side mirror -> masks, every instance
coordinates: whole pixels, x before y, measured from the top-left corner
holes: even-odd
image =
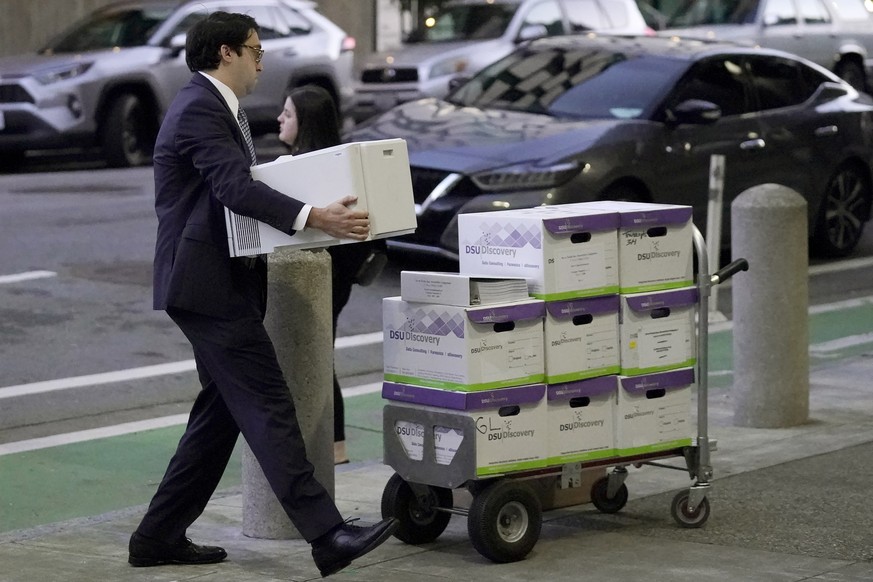
[[[450,79],[448,84],[449,92],[453,92],[461,87],[470,81],[471,77],[467,76],[460,75],[454,77]]]
[[[169,42],[169,47],[171,54],[172,58],[178,57],[185,49],[186,43],[186,39],[187,35],[183,32],[172,37]]]
[[[548,30],[544,24],[534,24],[532,25],[525,25],[520,31],[517,38],[517,42],[522,42],[544,37],[548,36]]]
[[[714,103],[707,101],[695,99],[690,99],[682,102],[672,108],[668,109],[666,113],[668,121],[674,125],[685,124],[710,124],[714,123],[720,119],[722,113],[720,107]]]

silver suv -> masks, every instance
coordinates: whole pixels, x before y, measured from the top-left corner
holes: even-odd
[[[7,167],[28,150],[99,146],[109,166],[122,167],[149,164],[158,126],[172,98],[191,76],[184,59],[185,33],[208,13],[220,10],[247,13],[259,22],[265,74],[261,76],[254,92],[243,101],[255,134],[277,131],[276,119],[286,87],[312,83],[324,86],[346,110],[353,96],[353,39],[316,11],[314,2],[295,0],[140,0],[123,2],[99,9],[73,25],[36,54],[0,58],[0,155]]]
[[[783,50],[803,57],[831,70],[861,91],[873,91],[873,17],[862,0],[681,0],[667,17],[665,28],[659,34],[696,38],[728,40]]]
[[[535,38],[592,31],[622,34],[652,34],[634,0],[456,0],[445,3],[440,11],[427,19],[411,34],[403,45],[395,50],[374,54],[364,63],[355,92],[354,119],[359,121],[403,102],[425,97],[443,97],[449,92],[451,80],[459,75],[471,76],[486,66],[506,56],[521,43]]]

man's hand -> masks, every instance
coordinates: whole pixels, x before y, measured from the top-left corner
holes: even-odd
[[[353,210],[348,207],[357,201],[357,197],[349,195],[322,208],[313,207],[310,211],[306,224],[306,228],[316,228],[335,238],[345,238],[363,241],[369,237],[369,223],[368,212],[360,210]]]

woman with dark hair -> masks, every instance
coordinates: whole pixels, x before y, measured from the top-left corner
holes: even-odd
[[[301,154],[341,144],[340,124],[334,100],[326,90],[318,86],[308,85],[287,91],[283,109],[278,118],[280,126],[279,139],[289,146],[293,155]],[[327,248],[332,260],[332,291],[333,335],[335,339],[339,314],[350,298],[353,284],[369,284],[380,272],[385,260],[383,241],[373,241],[354,244],[335,245]],[[333,379],[334,401],[334,464],[349,463],[345,445],[344,408],[342,392],[334,369]]]

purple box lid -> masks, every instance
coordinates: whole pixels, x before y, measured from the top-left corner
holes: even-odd
[[[620,377],[620,384],[625,391],[632,393],[644,393],[650,390],[659,389],[669,390],[686,387],[694,383],[695,373],[693,368],[685,368],[681,369],[638,376]]]
[[[546,302],[546,309],[551,316],[560,319],[568,319],[578,315],[611,313],[619,311],[619,295],[608,295],[588,298],[579,298],[567,300],[552,301]]]
[[[691,218],[693,209],[689,206],[679,206],[660,209],[627,211],[620,214],[620,218],[621,226],[627,228],[648,227],[669,224],[680,224],[688,222]]]
[[[556,384],[551,384],[547,386],[547,397],[549,401],[563,401],[578,397],[590,397],[610,393],[615,391],[617,387],[617,376],[611,375],[564,383]]]
[[[467,315],[471,322],[480,324],[487,323],[491,324],[530,319],[541,318],[545,317],[545,308],[544,301],[540,300],[531,300],[519,303],[491,305],[466,309]]]
[[[601,231],[616,230],[619,226],[619,214],[615,212],[603,212],[601,213],[570,215],[560,217],[543,219],[543,226],[552,234],[568,234],[591,231]]]
[[[474,392],[462,392],[403,384],[383,382],[382,395],[384,399],[456,410],[472,410],[498,408],[509,405],[513,405],[533,403],[540,401],[545,393],[545,385],[537,384]]]
[[[631,310],[638,312],[651,311],[655,309],[666,307],[683,307],[696,304],[698,302],[699,294],[697,287],[690,287],[680,289],[630,295],[626,295],[625,299]]]

